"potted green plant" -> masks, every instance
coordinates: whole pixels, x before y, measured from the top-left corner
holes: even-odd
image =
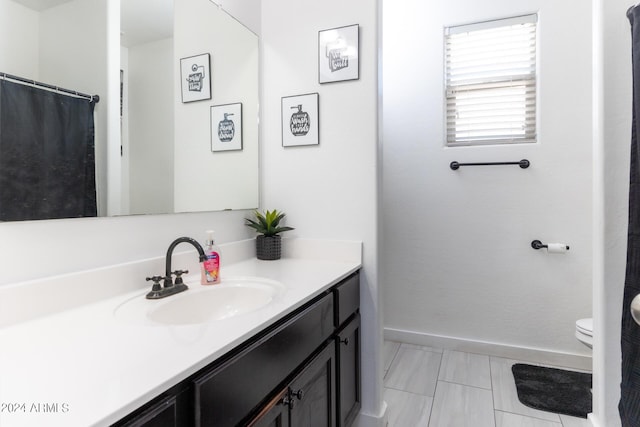
[[[293,227],[284,226],[280,226],[280,222],[287,215],[283,212],[279,212],[275,209],[271,211],[267,210],[263,213],[257,210],[253,212],[255,219],[249,218],[245,218],[245,224],[260,233],[256,239],[256,250],[257,258],[263,260],[276,260],[281,258],[281,236],[278,234],[285,231],[293,230]]]

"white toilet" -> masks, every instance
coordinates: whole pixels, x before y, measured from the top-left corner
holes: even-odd
[[[576,321],[576,330],[575,335],[577,339],[590,348],[592,348],[593,342],[593,318],[584,318]]]

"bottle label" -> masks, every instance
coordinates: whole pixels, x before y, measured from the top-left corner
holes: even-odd
[[[207,254],[207,259],[204,263],[205,275],[207,283],[214,283],[219,281],[219,267],[220,261],[218,252],[212,252]]]

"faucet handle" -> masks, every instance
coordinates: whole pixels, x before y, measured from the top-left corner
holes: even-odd
[[[164,278],[161,276],[159,276],[155,275],[157,276],[147,277],[146,276],[146,281],[153,281],[152,291],[158,291],[162,288],[159,282]]]
[[[175,283],[176,285],[184,283],[183,282],[183,280],[181,276],[184,274],[188,274],[190,272],[187,270],[177,270],[172,273],[173,274],[176,276]]]

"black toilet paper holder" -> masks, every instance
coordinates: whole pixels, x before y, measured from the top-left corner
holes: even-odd
[[[531,243],[531,247],[534,249],[538,250],[544,248],[548,248],[548,246],[547,244],[543,244],[540,240],[533,240]],[[567,245],[566,244],[566,249],[568,250],[571,248]]]

